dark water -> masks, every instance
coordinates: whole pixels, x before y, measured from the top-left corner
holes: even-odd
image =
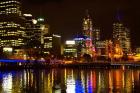
[[[128,69],[127,70],[117,69],[106,70],[102,69],[87,69],[89,70],[83,69],[46,69],[42,70],[34,69],[27,70],[13,71],[0,71],[0,93],[140,93],[139,91],[140,89],[140,70],[136,70]]]

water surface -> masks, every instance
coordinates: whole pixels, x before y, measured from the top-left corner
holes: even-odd
[[[76,69],[63,69],[58,68],[54,69],[30,69],[15,71],[0,71],[0,93],[133,93],[139,93],[140,85],[140,70],[128,69],[123,70],[123,69]]]

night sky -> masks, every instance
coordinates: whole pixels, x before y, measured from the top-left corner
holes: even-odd
[[[50,30],[55,33],[62,35],[63,39],[72,39],[74,36],[75,35],[82,32],[82,19],[85,15],[86,8],[87,10],[88,8],[90,14],[93,21],[93,27],[100,27],[101,29],[101,35],[103,39],[110,39],[111,37],[112,29],[112,25],[116,18],[117,13],[119,13],[120,16],[123,23],[129,28],[131,32],[131,36],[133,44],[133,46],[140,46],[140,4],[139,0],[23,0],[23,3],[24,13],[30,13],[34,15],[32,16],[38,17],[42,17],[46,18],[46,22],[50,25]]]

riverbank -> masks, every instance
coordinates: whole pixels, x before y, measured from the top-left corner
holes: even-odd
[[[40,68],[38,69],[51,68],[86,68],[84,69],[89,68],[99,68],[103,69],[116,68],[140,68],[140,62],[131,62],[127,61],[117,62],[111,62],[103,61],[87,62],[74,62],[70,63],[60,62],[61,63],[57,62],[52,64],[53,63],[45,62],[41,62],[35,61],[37,62],[32,61],[32,62],[25,61],[21,61],[21,63],[18,59],[17,63],[14,59],[14,61],[8,60],[8,61],[4,63],[5,62],[0,62],[0,69],[35,69]]]

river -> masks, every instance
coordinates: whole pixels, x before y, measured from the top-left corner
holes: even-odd
[[[1,70],[0,73],[0,93],[133,93],[138,93],[140,88],[140,70],[138,69],[71,69],[66,68],[60,69],[61,68],[56,68],[54,69],[34,69],[14,70],[9,70],[5,71]]]

